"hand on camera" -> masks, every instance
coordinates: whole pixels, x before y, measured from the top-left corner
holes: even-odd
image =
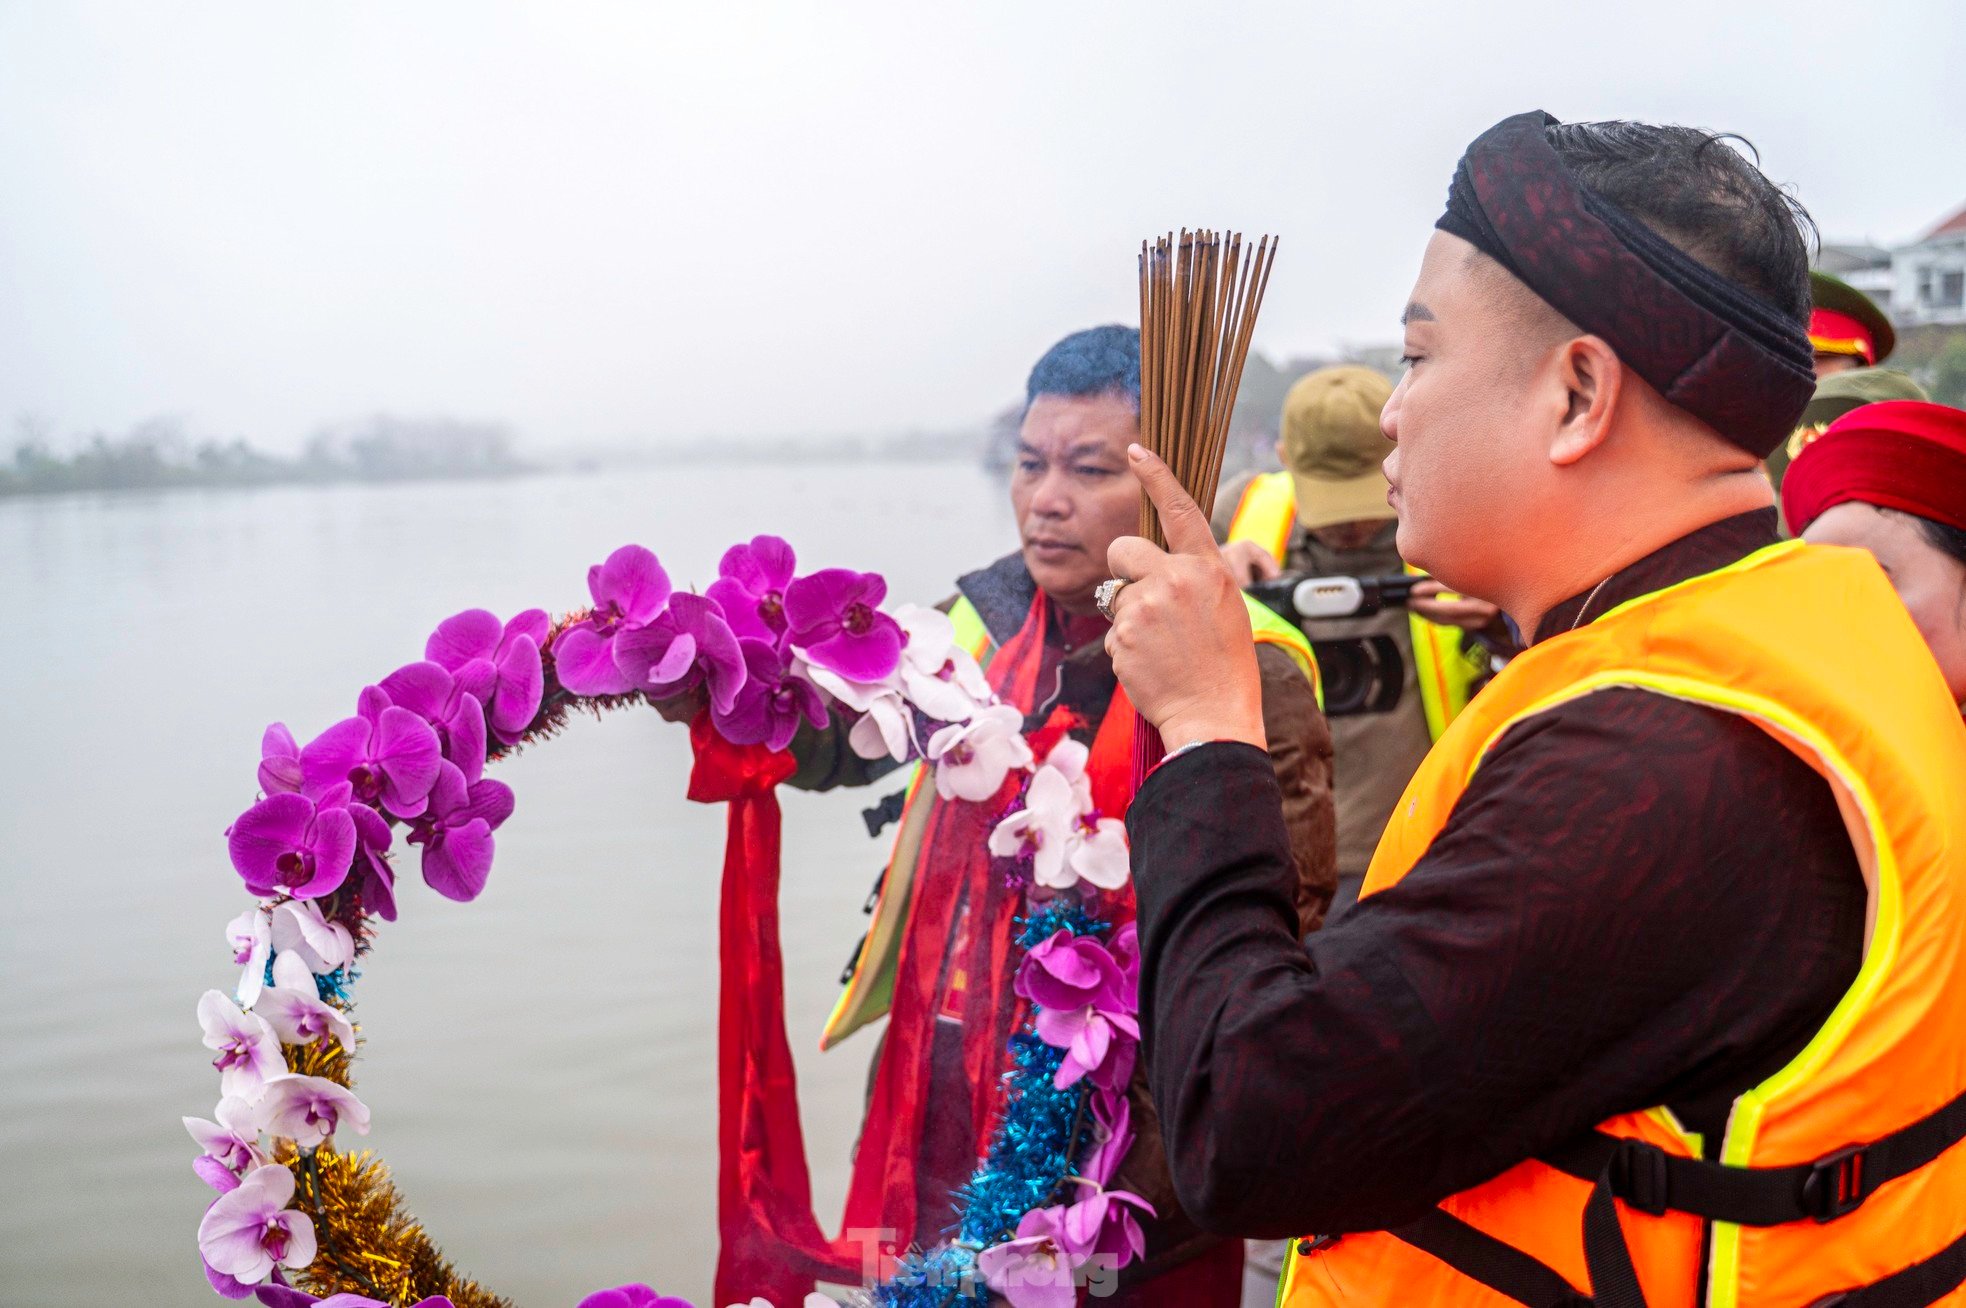
[[[1239,540],[1229,542],[1221,547],[1222,558],[1238,587],[1246,587],[1256,582],[1276,579],[1281,573],[1281,567],[1274,555],[1256,541]]]
[[[1443,625],[1451,625],[1467,631],[1482,631],[1496,621],[1500,612],[1497,606],[1486,601],[1447,592],[1440,582],[1431,579],[1415,584],[1409,600],[1410,610],[1428,621]]]

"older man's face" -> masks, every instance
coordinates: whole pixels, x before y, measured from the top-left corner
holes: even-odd
[[[1011,482],[1011,499],[1021,535],[1023,557],[1036,583],[1055,602],[1074,614],[1094,611],[1093,591],[1108,575],[1105,554],[1113,541],[1138,530],[1139,486],[1125,459],[1128,444],[1138,439],[1138,418],[1128,398],[1110,394],[1078,397],[1040,395],[1031,405],[1020,430],[1017,459]]]

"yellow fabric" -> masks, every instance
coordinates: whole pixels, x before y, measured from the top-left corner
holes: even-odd
[[[1585,627],[1544,641],[1510,663],[1451,726],[1411,782],[1367,876],[1366,895],[1392,885],[1425,854],[1487,752],[1514,723],[1604,688],[1637,688],[1743,715],[1817,769],[1835,791],[1870,890],[1870,925],[1860,974],[1819,1032],[1790,1064],[1734,1102],[1718,1155],[1723,1163],[1764,1167],[1802,1164],[1905,1127],[1966,1091],[1966,812],[1966,732],[1928,650],[1875,562],[1860,552],[1786,542],[1715,573],[1622,605]],[[1925,1168],[1887,1183],[1841,1220],[1755,1228],[1715,1222],[1709,1234],[1691,1214],[1645,1215],[1620,1205],[1620,1217],[1650,1308],[1800,1308],[1927,1259],[1966,1232],[1966,1146],[1956,1145]],[[1508,1308],[1510,1302],[1388,1234],[1368,1232],[1290,1261],[1279,1303],[1295,1308],[1317,1305]],[[1441,1205],[1451,1214],[1543,1261],[1581,1291],[1589,1289],[1580,1229],[1588,1184],[1531,1160]],[[1690,1158],[1700,1148],[1661,1108],[1618,1115],[1598,1128]],[[1966,1287],[1938,1302],[1966,1304]]]
[[[1256,475],[1245,488],[1229,529],[1228,541],[1251,540],[1263,546],[1282,565],[1287,558],[1289,542],[1296,525],[1296,493],[1291,475],[1286,471]]]
[[[1251,623],[1253,637],[1258,644],[1270,644],[1282,649],[1289,655],[1310,682],[1319,707],[1323,708],[1323,692],[1320,674],[1312,646],[1301,630],[1283,618],[1266,605],[1245,593],[1243,598]]]
[[[1416,614],[1409,614],[1411,645],[1415,660],[1415,673],[1430,734],[1436,740],[1466,704],[1485,669],[1471,653],[1459,628],[1430,622]],[[1256,475],[1244,490],[1228,531],[1228,541],[1251,540],[1263,546],[1281,565],[1286,563],[1290,541],[1297,523],[1295,485],[1288,471]]]
[[[888,865],[881,880],[869,929],[820,1038],[821,1051],[831,1048],[861,1028],[885,1015],[891,1002],[903,929],[908,916],[921,844],[934,794],[927,770],[919,762],[912,767],[906,799]],[[996,648],[979,613],[967,598],[959,595],[949,614],[957,643],[986,668]]]
[[[1409,610],[1409,633],[1415,659],[1416,679],[1430,736],[1436,742],[1468,703],[1485,671],[1486,656],[1479,645],[1467,638],[1466,633],[1451,625],[1434,623]],[[1409,573],[1419,572],[1408,564]]]

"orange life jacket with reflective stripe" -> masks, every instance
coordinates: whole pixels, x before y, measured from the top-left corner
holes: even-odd
[[[1393,885],[1426,853],[1490,748],[1515,723],[1603,688],[1637,688],[1744,716],[1784,743],[1832,785],[1869,887],[1869,933],[1858,977],[1812,1040],[1787,1066],[1734,1100],[1722,1139],[1701,1141],[1659,1106],[1616,1116],[1575,1147],[1521,1162],[1489,1182],[1451,1197],[1411,1228],[1296,1242],[1279,1305],[1493,1308],[1530,1303],[1706,1308],[1891,1308],[1966,1303],[1966,995],[1966,735],[1930,654],[1877,565],[1863,553],[1785,542],[1717,572],[1633,601],[1518,656],[1483,690],[1430,753],[1403,796],[1367,874],[1366,895]]]

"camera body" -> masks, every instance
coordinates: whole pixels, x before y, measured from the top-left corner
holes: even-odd
[[[1407,674],[1406,661],[1399,642],[1386,633],[1312,640],[1318,663],[1327,717],[1390,712],[1399,704]],[[1258,582],[1246,588],[1247,592],[1299,628],[1310,622],[1369,617],[1390,608],[1404,608],[1422,575],[1307,577],[1299,574]]]

